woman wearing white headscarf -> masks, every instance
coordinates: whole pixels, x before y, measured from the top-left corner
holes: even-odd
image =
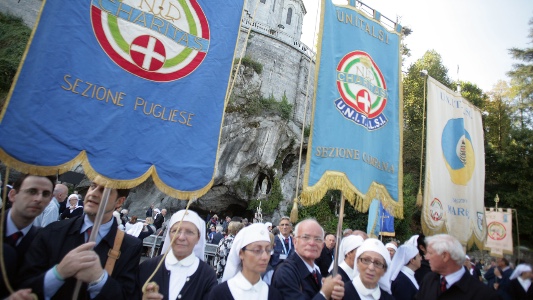
[[[345,285],[345,290],[344,299],[359,300],[392,300],[395,298],[390,295],[390,272],[389,268],[391,263],[390,254],[381,241],[373,238],[370,238],[365,240],[361,246],[357,250],[355,260],[354,278],[350,284]]]
[[[533,299],[533,289],[531,286],[532,277],[533,275],[531,266],[526,264],[519,264],[515,269],[510,277],[510,281],[509,290],[511,298],[518,300]]]
[[[166,257],[162,255],[149,259],[140,264],[139,268],[138,283],[141,288],[157,267],[160,261],[164,258],[164,262],[150,281],[157,284],[158,288],[152,283],[148,284],[146,288],[146,292],[142,295],[142,299],[205,299],[210,291],[217,283],[215,272],[208,264],[203,261],[204,257],[205,241],[203,237],[205,230],[205,222],[194,211],[188,210],[189,211],[181,210],[174,214],[170,220],[162,251],[164,254],[170,248]],[[174,242],[170,242],[174,237]]]
[[[392,294],[396,300],[413,300],[419,289],[419,286],[415,278],[415,271],[420,268],[422,259],[417,248],[412,245],[407,244],[399,247],[395,254],[391,264],[391,279],[392,283],[391,288]]]
[[[212,289],[208,299],[219,300],[242,300],[276,300],[282,298],[280,293],[275,289],[267,285],[261,278],[261,274],[264,273],[268,265],[272,251],[272,246],[270,240],[269,232],[266,226],[261,223],[256,223],[246,227],[239,231],[234,240],[227,260],[221,284]]]
[[[78,196],[77,194],[71,194],[67,199],[69,205],[62,213],[60,217],[62,219],[60,220],[72,218],[79,215],[82,215],[83,211],[83,206],[78,205],[79,201]]]

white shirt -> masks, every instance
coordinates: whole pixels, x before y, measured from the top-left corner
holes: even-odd
[[[339,267],[343,269],[350,279],[353,279],[354,273],[353,275],[354,271],[345,261],[342,261],[339,265]]]
[[[405,274],[407,276],[417,289],[419,289],[419,286],[415,278],[415,273],[413,270],[406,266],[403,266],[401,270],[401,272]]]
[[[194,274],[198,268],[199,264],[199,260],[193,252],[188,256],[180,261],[174,256],[173,251],[169,251],[165,259],[165,267],[170,271],[169,290],[169,299],[177,299],[178,296],[186,282],[190,280],[190,276]]]
[[[376,284],[376,287],[372,289],[369,289],[364,286],[361,280],[359,275],[357,275],[352,281],[352,283],[361,299],[362,300],[376,300],[380,299],[381,293],[381,291],[378,284]]]
[[[268,286],[265,282],[260,279],[256,284],[252,284],[243,276],[242,272],[238,272],[235,276],[227,281],[229,289],[232,295],[235,300],[268,300]]]
[[[519,276],[518,278],[517,276],[517,278],[519,282],[523,288],[525,292],[526,291],[527,292],[531,285],[531,280],[529,279],[524,279]]]
[[[464,274],[466,272],[464,267],[460,266],[462,267],[457,271],[448,275],[445,276],[447,284],[446,283],[446,288],[449,289],[452,285],[460,280]],[[442,279],[442,276],[441,277]]]

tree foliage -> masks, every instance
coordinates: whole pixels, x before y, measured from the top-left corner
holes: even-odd
[[[519,97],[529,104],[530,110],[533,103],[533,47],[524,49],[516,48],[511,48],[509,51],[510,55],[515,59],[522,62],[513,65],[513,69],[507,74],[513,79],[513,83],[517,86],[516,92]],[[528,22],[531,26],[528,37],[530,38],[530,44],[533,43],[533,18]]]
[[[24,52],[31,33],[31,29],[25,25],[20,18],[0,13],[0,111],[4,103],[6,97],[18,68],[21,59]]]

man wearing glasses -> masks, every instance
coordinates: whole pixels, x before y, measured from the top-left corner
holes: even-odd
[[[294,233],[295,237],[294,250],[288,257],[283,264],[279,265],[274,273],[272,281],[272,285],[279,290],[285,299],[342,299],[344,296],[344,284],[339,274],[334,277],[329,276],[323,279],[318,268],[314,262],[320,255],[324,242],[324,230],[315,219],[306,219],[296,225]]]
[[[13,285],[14,276],[23,263],[25,255],[38,231],[39,227],[33,226],[34,219],[39,216],[51,201],[55,182],[55,176],[49,176],[45,177],[26,174],[19,177],[9,192],[8,197],[12,205],[7,214],[4,225],[4,260],[7,266],[7,272],[11,285]],[[0,298],[4,299],[8,294],[7,288],[3,280],[0,280]]]
[[[278,226],[280,233],[275,237],[274,242],[274,252],[270,261],[270,265],[274,268],[280,263],[284,261],[294,250],[294,246],[293,239],[290,235],[292,229],[292,225],[288,216],[282,216]]]

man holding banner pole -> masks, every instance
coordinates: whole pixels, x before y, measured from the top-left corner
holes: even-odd
[[[108,189],[94,181],[90,187],[85,198],[83,215],[67,220],[54,223],[44,229],[35,239],[27,254],[25,262],[19,273],[21,281],[20,288],[29,288],[41,298],[54,299],[71,299],[78,280],[82,282],[80,295],[79,299],[130,299],[135,287],[135,274],[139,264],[142,245],[141,241],[118,230],[118,225],[112,215],[116,207],[121,206],[128,194],[129,189]],[[105,197],[103,191],[110,190],[108,202],[103,201]],[[98,227],[97,216],[102,211],[102,224]],[[95,239],[88,242],[89,236]]]

